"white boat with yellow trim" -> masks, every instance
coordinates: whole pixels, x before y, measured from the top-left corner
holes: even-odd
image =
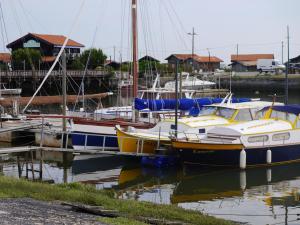
[[[216,126],[239,123],[241,122],[250,121],[254,119],[258,111],[265,107],[270,106],[274,103],[271,102],[261,101],[251,101],[253,102],[233,103],[226,103],[216,104],[204,107],[201,111],[201,115],[194,117],[184,117],[178,119],[177,137],[190,140],[196,140],[205,135],[205,133]],[[119,148],[122,153],[144,153],[155,154],[155,151],[162,146],[166,146],[171,145],[171,137],[175,130],[175,119],[169,119],[158,122],[152,129],[139,129],[128,127],[127,130],[119,128],[121,126],[116,126]],[[275,104],[279,105],[282,103],[277,103]]]
[[[185,162],[204,164],[235,166],[239,166],[244,169],[246,166],[263,165],[286,163],[300,160],[300,105],[287,105],[285,106],[277,106],[267,107],[259,112],[262,119],[242,123],[216,127],[208,131],[206,135],[196,140],[188,140],[178,139],[172,141],[172,147],[178,151]]]

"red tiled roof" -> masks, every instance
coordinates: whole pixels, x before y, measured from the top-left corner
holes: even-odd
[[[232,63],[234,61],[257,61],[259,59],[274,59],[274,54],[242,54],[240,55],[231,55],[231,59]]]
[[[173,54],[166,58],[166,60],[167,60],[173,56],[180,60],[185,60],[189,58],[192,58],[193,55],[191,54]],[[194,57],[200,57],[196,54],[194,54]]]
[[[6,63],[11,62],[11,54],[9,53],[0,53],[0,61]]]
[[[61,35],[56,35],[42,34],[30,33],[31,35],[43,40],[50,43],[54,45],[61,46],[62,46],[66,38],[65,36]],[[85,46],[71,39],[69,39],[67,43],[67,46],[76,47],[83,47]]]
[[[42,57],[42,62],[54,62],[56,58],[55,56],[46,56]]]
[[[200,56],[196,54],[194,54],[194,55],[194,60],[202,63],[215,62],[222,62],[224,61],[219,58],[214,56]],[[167,58],[165,59],[167,60],[171,57],[173,56],[180,60],[184,61],[190,59],[192,59],[193,57],[193,55],[191,54],[173,54],[171,55]]]
[[[219,58],[214,56],[197,56],[199,57],[194,57],[196,61],[204,63],[209,63],[209,62],[213,63],[217,63],[222,62],[224,61]]]

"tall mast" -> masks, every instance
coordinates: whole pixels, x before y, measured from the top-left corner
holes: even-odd
[[[289,70],[289,60],[290,62],[289,55],[289,38],[290,40],[289,31],[289,26],[287,26],[287,62],[286,66],[285,79],[285,104],[288,104],[288,100],[289,88],[289,82],[288,78]]]
[[[137,97],[138,91],[138,55],[137,30],[137,0],[132,0],[132,30],[133,52],[133,97]]]
[[[66,119],[65,115],[66,117],[67,99],[66,82],[67,71],[66,68],[66,54],[65,49],[62,54],[62,70],[63,74],[62,75],[62,101],[63,105],[62,109],[62,113],[64,117],[63,118],[63,124],[62,128],[63,132],[66,132],[66,123],[67,123]]]

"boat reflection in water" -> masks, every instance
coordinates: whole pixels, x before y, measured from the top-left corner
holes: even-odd
[[[246,222],[252,224],[269,224],[283,221],[292,221],[298,219],[300,200],[300,163],[267,168],[254,168],[243,171],[239,170],[213,170],[204,168],[200,168],[198,171],[193,168],[185,168],[182,170],[155,170],[144,168],[123,168],[119,176],[118,185],[112,187],[120,198],[133,199],[143,201],[148,201],[163,204],[175,204],[184,208],[196,210],[218,217],[241,222]]]
[[[146,167],[142,167],[140,162],[129,162],[121,159],[117,156],[100,155],[95,158],[90,156],[74,156],[69,154],[45,152],[43,156],[43,165],[42,180],[58,183],[69,182],[80,182],[93,185],[99,189],[113,189],[116,197],[122,199],[133,199],[139,201],[147,201],[162,204],[174,204],[184,208],[200,211],[207,214],[226,219],[253,224],[266,224],[283,223],[290,224],[299,218],[300,204],[300,163],[263,168],[254,168],[245,170],[233,169],[215,169],[202,167],[164,168],[159,169]],[[30,155],[22,154],[17,155],[0,157],[0,174],[31,179],[34,174],[35,179],[39,179],[39,154],[34,155],[33,162]],[[32,173],[32,161],[36,172]]]

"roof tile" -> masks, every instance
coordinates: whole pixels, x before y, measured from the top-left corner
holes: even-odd
[[[257,61],[259,59],[274,59],[274,54],[242,54],[240,55],[231,55],[231,60],[232,62],[237,61]]]

